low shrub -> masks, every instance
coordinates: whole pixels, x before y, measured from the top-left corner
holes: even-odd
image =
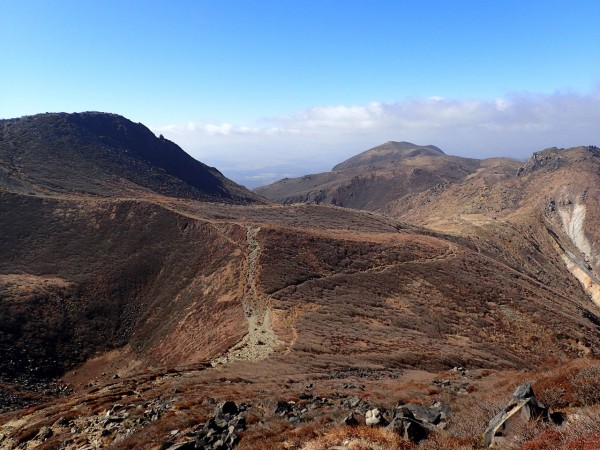
[[[590,406],[600,403],[600,365],[594,365],[583,368],[571,378],[575,399],[578,404],[582,406]]]
[[[302,450],[327,450],[334,446],[343,446],[350,450],[408,450],[414,446],[411,442],[403,439],[390,430],[382,428],[373,428],[363,426],[359,427],[347,427],[334,429],[325,435],[321,437],[306,443]]]
[[[567,406],[566,397],[566,392],[564,388],[556,386],[549,386],[543,389],[536,391],[536,398],[548,408],[551,410],[555,410],[559,408],[563,408]]]
[[[579,449],[584,447],[577,446],[575,443],[580,442],[585,442],[589,441],[591,436],[600,436],[600,406],[596,406],[573,414],[569,422],[562,432],[562,439],[566,447],[574,449]]]
[[[522,450],[554,450],[560,447],[561,437],[562,437],[560,432],[556,430],[551,429],[547,429],[542,432],[534,438],[523,444]]]

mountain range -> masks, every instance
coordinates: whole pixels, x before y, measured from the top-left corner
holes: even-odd
[[[460,181],[482,168],[492,164],[500,171],[512,173],[521,165],[518,161],[504,158],[481,160],[446,155],[436,146],[421,146],[406,142],[397,142],[391,141],[368,150],[337,165],[329,172],[314,174],[292,179],[287,178],[272,184],[255,189],[255,192],[278,203],[289,204],[300,202],[307,202],[336,205],[355,209],[376,210],[406,195],[426,190],[442,184]]]
[[[7,413],[0,416],[0,447],[8,448],[182,448],[201,448],[197,425],[206,421],[215,400],[233,399],[255,405],[239,448],[300,448],[324,431],[309,431],[304,442],[288,425],[321,423],[329,427],[340,418],[337,404],[357,395],[358,404],[387,406],[393,396],[415,397],[422,405],[432,398],[465,409],[466,395],[481,403],[492,386],[511,388],[526,375],[541,380],[540,367],[582,367],[600,354],[600,274],[599,229],[600,149],[591,146],[538,151],[525,163],[505,158],[479,160],[446,155],[437,147],[390,141],[336,165],[331,172],[284,180],[251,192],[189,156],[178,145],[119,115],[94,113],[46,114],[0,121],[0,354],[0,405]],[[428,388],[440,372],[467,367],[444,386],[466,385],[454,390]],[[110,428],[106,422],[112,413],[118,418]]]

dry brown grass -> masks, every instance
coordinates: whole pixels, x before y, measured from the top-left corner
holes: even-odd
[[[566,395],[565,389],[559,386],[549,386],[544,389],[536,391],[536,398],[550,410],[554,410],[565,407],[566,405],[565,399]]]
[[[555,450],[559,448],[562,436],[560,432],[552,429],[548,429],[543,431],[532,439],[527,442],[523,443],[522,450]]]
[[[306,443],[301,450],[327,450],[331,447],[336,446],[344,446],[349,450],[407,450],[413,447],[414,444],[401,438],[391,431],[383,428],[373,428],[361,426],[362,427],[352,427],[338,428],[333,430],[321,437]]]
[[[593,407],[584,409],[576,413],[576,416],[567,425],[562,433],[562,440],[566,445],[578,441],[586,442],[591,436],[600,436],[600,405],[598,405]]]
[[[600,366],[595,359],[579,359],[555,367],[544,372],[532,386],[539,400],[551,409],[558,409],[570,406],[591,406],[600,403],[600,390],[596,387],[600,385]]]
[[[591,408],[585,408],[572,413],[570,420],[565,426],[558,428],[548,425],[544,426],[538,423],[529,426],[529,430],[521,430],[514,443],[524,450],[597,450],[600,446],[600,406],[596,406]]]
[[[397,401],[425,404],[448,393],[427,381],[412,384],[401,379],[402,369],[444,370],[459,364],[474,370],[481,367],[531,369],[542,374],[511,373],[469,384],[465,396],[447,395],[453,409],[446,431],[434,434],[424,445],[433,449],[477,446],[488,421],[525,377],[537,379],[534,389],[541,401],[554,409],[597,404],[600,366],[591,363],[539,366],[546,358],[566,358],[600,349],[594,316],[585,307],[589,300],[552,253],[540,224],[499,222],[469,238],[444,235],[401,225],[393,220],[367,213],[315,206],[242,208],[163,200],[95,200],[93,208],[85,199],[38,199],[13,196],[2,203],[20,215],[7,223],[1,254],[17,256],[0,264],[5,272],[54,273],[71,284],[50,288],[40,281],[40,295],[31,295],[31,278],[21,302],[5,301],[0,309],[0,330],[11,336],[22,330],[49,346],[38,358],[58,354],[62,368],[110,348],[130,342],[140,362],[170,365],[225,350],[246,332],[247,325],[239,304],[239,282],[244,280],[245,224],[260,225],[261,253],[257,270],[257,288],[272,296],[272,308],[288,320],[289,352],[275,353],[269,361],[246,366],[240,363],[211,370],[177,382],[159,377],[138,382],[134,395],[172,400],[173,410],[188,418],[207,417],[198,405],[206,395],[254,403],[240,449],[301,448],[309,440],[317,444],[346,435],[360,445],[364,436],[349,436],[356,430],[331,428],[341,417],[338,394],[359,395],[372,406],[389,407]],[[259,409],[259,401],[296,400],[307,380],[332,380],[311,392],[334,399],[334,407],[305,415],[299,427],[272,415],[272,408]],[[100,381],[74,410],[83,417],[102,412],[116,402],[137,402],[129,389],[106,391]],[[186,419],[167,415],[118,445],[131,448],[158,444],[169,429],[186,426]],[[561,434],[561,445],[583,445],[598,432],[584,417]],[[365,392],[340,391],[338,374],[345,369],[363,370],[347,383],[367,385]],[[519,430],[518,442],[526,445],[549,431],[533,427]],[[28,440],[44,416],[41,412],[19,431],[18,439]],[[373,445],[383,445],[385,431],[370,430]],[[61,331],[76,323],[76,336],[68,337]],[[66,310],[65,323],[55,312]],[[35,341],[22,340],[35,350]],[[40,328],[53,335],[39,335]]]
[[[427,439],[420,444],[419,449],[426,450],[471,450],[475,447],[473,443],[473,439],[460,439],[451,435],[445,431],[439,431],[431,434]]]
[[[562,365],[543,374],[532,386],[540,401],[550,408],[564,408],[574,400],[574,394],[571,379],[577,372],[579,368],[568,365]]]
[[[238,448],[239,450],[286,449],[298,449],[302,442],[308,439],[318,436],[319,432],[323,433],[323,427],[319,424],[311,423],[302,425],[295,427],[286,420],[279,418],[272,418],[263,423],[259,423],[246,432],[245,432]]]
[[[470,445],[474,447],[480,446],[482,439],[482,434],[490,420],[502,408],[505,401],[504,399],[485,400],[472,398],[467,398],[459,403],[448,419],[447,435],[455,439],[463,445]]]
[[[198,418],[178,415],[168,412],[159,420],[152,424],[152,426],[144,428],[132,435],[124,438],[113,443],[110,447],[113,450],[123,450],[146,449],[157,448],[158,444],[166,440],[172,430],[176,429],[181,430],[198,425],[199,421]]]
[[[564,445],[561,450],[597,450],[599,447],[598,443],[600,442],[600,432],[595,434],[587,435],[583,437],[574,440]]]

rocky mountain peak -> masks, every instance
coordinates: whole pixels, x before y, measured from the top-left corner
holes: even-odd
[[[518,175],[531,172],[538,171],[552,172],[561,168],[567,166],[585,161],[596,161],[600,162],[600,149],[595,146],[579,146],[567,149],[554,147],[549,148],[533,153],[531,157],[519,172]]]

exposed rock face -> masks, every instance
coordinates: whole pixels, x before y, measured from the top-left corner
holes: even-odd
[[[573,251],[577,251],[578,255],[566,249],[565,246],[555,234],[558,249],[567,268],[579,281],[595,303],[600,307],[600,280],[596,271],[600,266],[600,257],[593,244],[588,238],[586,234],[586,228],[591,228],[586,222],[586,216],[587,208],[583,199],[577,198],[574,202],[569,199],[561,201],[558,206],[554,205],[554,209],[550,210],[549,214],[557,213],[560,218],[563,230],[568,238],[570,244],[574,245]]]
[[[412,414],[414,419],[426,424],[437,425],[443,424],[451,410],[448,405],[441,402],[437,402],[431,405],[418,405],[412,404],[402,405],[398,405],[394,411],[403,412],[407,410]]]
[[[495,447],[500,445],[505,442],[510,435],[512,429],[520,422],[539,419],[545,420],[549,419],[548,411],[546,407],[537,400],[530,384],[526,383],[517,387],[508,403],[490,422],[484,433],[484,444],[489,447]]]
[[[360,421],[356,414],[353,412],[348,415],[342,420],[342,424],[348,426],[356,426],[360,425]]]
[[[600,157],[600,149],[595,146],[580,146],[568,149],[568,152],[563,149],[555,148],[557,147],[548,148],[542,151],[535,152],[519,172],[519,176],[533,172],[553,172],[574,163],[583,162]]]
[[[390,420],[385,418],[386,412],[380,408],[368,409],[365,414],[365,425],[373,427],[385,427],[393,431],[403,438],[415,442],[419,442],[427,437],[429,433],[444,426],[447,415],[451,409],[446,405],[438,402],[430,406],[418,405],[413,404],[396,406],[389,416]],[[354,412],[344,419],[343,424],[354,426]]]

